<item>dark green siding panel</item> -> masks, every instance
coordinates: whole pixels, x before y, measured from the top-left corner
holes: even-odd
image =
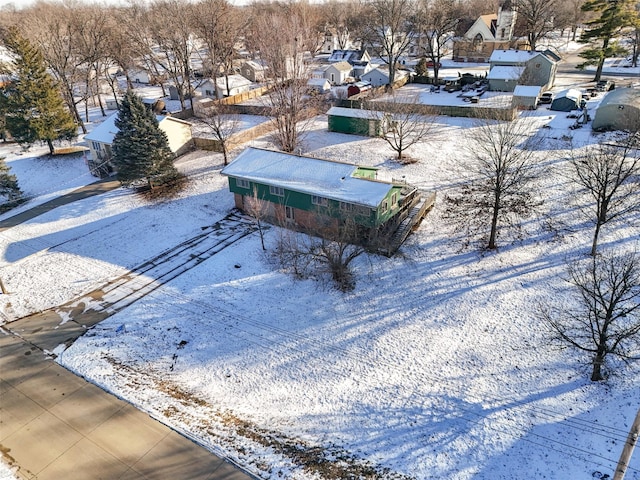
[[[328,127],[329,131],[335,132],[368,136],[370,135],[370,130],[369,123],[372,122],[380,123],[376,121],[363,118],[357,118],[345,117],[330,115],[328,118]],[[376,125],[375,130],[377,134],[379,129],[378,125]]]

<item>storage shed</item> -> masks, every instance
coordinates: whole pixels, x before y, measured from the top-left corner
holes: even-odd
[[[608,130],[639,131],[640,127],[640,88],[618,88],[607,93],[600,103],[596,110],[594,118],[592,122],[592,128],[599,131]]]
[[[516,66],[493,66],[491,69],[487,77],[489,84],[489,90],[494,91],[510,92],[514,90],[526,67]]]
[[[360,135],[374,137],[380,136],[386,132],[389,121],[389,115],[383,112],[360,109],[355,109],[340,107],[331,107],[327,113],[328,117],[328,127],[329,131],[343,133]]]
[[[568,112],[580,108],[580,103],[582,99],[582,95],[580,91],[576,89],[569,89],[560,92],[556,95],[549,108],[550,110]]]
[[[541,86],[517,85],[514,90],[512,103],[514,107],[521,109],[536,109],[538,104],[538,100],[541,93]]]

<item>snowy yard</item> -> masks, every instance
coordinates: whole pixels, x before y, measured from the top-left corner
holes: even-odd
[[[544,203],[541,212],[525,220],[523,237],[502,236],[498,251],[485,253],[463,248],[461,235],[445,217],[444,194],[458,185],[465,144],[476,126],[472,119],[438,117],[437,135],[409,152],[419,162],[402,166],[391,160],[395,154],[379,139],[327,132],[326,116],[318,116],[303,139],[303,151],[315,156],[380,167],[382,177],[399,178],[439,193],[435,208],[394,258],[368,256],[357,259],[356,290],[346,295],[333,290],[329,281],[297,280],[279,271],[270,257],[279,229],[268,229],[268,253],[262,252],[258,235],[249,236],[92,329],[58,357],[59,362],[264,479],[304,479],[339,478],[338,474],[321,475],[328,461],[346,479],[375,468],[380,478],[449,479],[591,479],[595,471],[612,473],[640,399],[640,365],[615,365],[615,373],[604,383],[589,383],[587,358],[553,347],[536,311],[539,305],[567,302],[566,262],[585,257],[590,247],[591,227],[569,202],[573,190],[563,173],[566,163],[565,138],[572,134],[578,146],[598,141],[588,127],[571,132],[565,113],[540,110],[531,114],[531,130],[547,137],[545,150],[538,152],[543,174],[538,191]],[[60,208],[0,234],[2,279],[12,293],[0,301],[0,312],[12,319],[65,302],[192,236],[225,216],[234,204],[221,171],[222,155],[196,151],[182,157],[176,165],[190,177],[188,188],[174,201],[150,204],[121,189]],[[15,148],[2,150],[26,194],[54,196],[89,181],[81,156],[49,162],[15,154]],[[603,251],[640,250],[640,219],[638,215],[621,224],[606,226],[601,241]],[[640,480],[640,455],[635,456],[625,478]],[[251,145],[270,147],[265,138]]]

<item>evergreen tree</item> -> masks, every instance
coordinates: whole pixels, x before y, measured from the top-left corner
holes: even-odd
[[[20,190],[16,176],[10,173],[10,168],[6,164],[3,157],[0,157],[0,197],[4,197],[8,202],[12,202],[18,199],[22,194],[21,190]]]
[[[605,59],[626,53],[624,49],[615,41],[615,37],[626,27],[632,25],[633,11],[633,0],[589,0],[582,7],[583,12],[591,12],[598,16],[587,23],[587,30],[581,35],[580,43],[590,43],[590,47],[578,54],[586,60],[577,67],[583,68],[589,65],[597,65],[594,81],[600,80]]]
[[[166,135],[160,128],[155,116],[132,90],[128,90],[120,105],[118,115],[115,124],[118,129],[113,142],[113,161],[118,171],[118,179],[123,185],[128,186],[141,179],[145,180],[150,188],[170,183],[177,179],[179,175],[173,163],[174,156],[169,147]]]
[[[53,141],[65,139],[70,140],[77,136],[77,127],[65,106],[59,91],[53,79],[47,72],[43,57],[39,51],[25,38],[21,36],[17,28],[13,27],[8,29],[3,41],[13,60],[11,68],[13,74],[12,81],[0,91],[0,111],[4,112],[6,119],[6,129],[18,143],[29,145],[41,140],[48,143],[50,154],[54,153]]]

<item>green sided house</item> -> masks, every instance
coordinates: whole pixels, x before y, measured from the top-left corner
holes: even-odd
[[[328,237],[341,225],[351,222],[355,226],[351,242],[365,245],[385,254],[393,254],[434,203],[436,194],[429,193],[425,195],[416,188],[405,183],[381,181],[377,179],[377,169],[322,159],[257,148],[249,147],[220,172],[229,178],[229,189],[234,195],[236,208],[253,215],[257,209],[267,220],[290,228]]]

